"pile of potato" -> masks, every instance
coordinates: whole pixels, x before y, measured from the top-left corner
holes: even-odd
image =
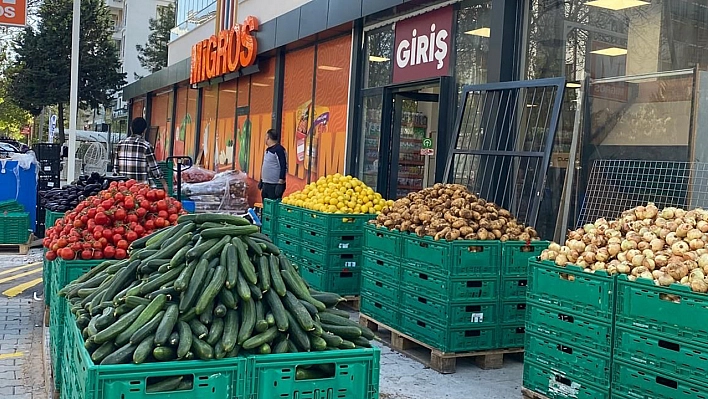
[[[392,206],[386,207],[372,223],[393,230],[414,233],[420,236],[429,236],[437,240],[453,241],[458,239],[471,240],[529,241],[538,239],[537,231],[530,227],[526,227],[515,219],[510,212],[493,203],[484,200],[469,192],[465,186],[453,184],[437,184],[432,187],[408,195],[394,202]]]
[[[626,274],[631,281],[638,278],[653,279],[657,285],[668,286],[677,283],[691,287],[694,292],[708,293],[708,211],[701,209],[688,211],[672,207],[659,210],[653,202],[624,212],[619,219],[611,221],[601,219],[569,233],[564,246],[553,243],[541,255],[541,259],[554,261],[559,267],[573,264],[584,268],[586,272],[605,271],[610,274]]]

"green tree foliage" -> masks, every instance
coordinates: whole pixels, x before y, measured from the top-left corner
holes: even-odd
[[[14,43],[16,58],[13,65],[7,71],[9,82],[8,90],[15,103],[34,115],[38,115],[42,107],[55,104],[59,107],[59,138],[63,141],[64,133],[64,105],[69,102],[70,91],[71,31],[73,11],[72,0],[44,0],[38,11],[40,22],[36,30],[31,27],[26,28],[17,38]],[[125,84],[125,74],[120,71],[120,63],[118,50],[112,37],[113,27],[109,11],[103,0],[82,0],[81,5],[80,55],[79,64],[79,99],[81,107],[93,109],[110,104],[113,94]]]
[[[171,29],[175,27],[175,5],[171,4],[166,7],[160,7],[158,10],[158,19],[151,18],[149,24],[151,33],[148,37],[148,42],[144,45],[136,45],[138,56],[141,66],[152,73],[154,73],[167,66],[168,58],[168,44],[170,40]]]

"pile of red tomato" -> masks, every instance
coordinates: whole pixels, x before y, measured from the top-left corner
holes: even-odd
[[[140,184],[132,180],[124,182],[112,182],[109,188],[83,201],[72,211],[67,213],[64,218],[57,221],[54,227],[48,228],[43,244],[48,250],[44,257],[51,261],[58,257],[65,260],[114,259],[123,259],[128,256],[127,251],[131,242],[150,234],[155,230],[175,224],[179,215],[185,213],[180,202],[166,195],[166,191],[159,189],[152,189],[146,184]]]

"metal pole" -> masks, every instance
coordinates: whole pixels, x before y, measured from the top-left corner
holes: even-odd
[[[69,131],[68,160],[67,180],[70,182],[74,180],[76,176],[75,171],[76,144],[77,128],[78,98],[79,53],[81,0],[73,0],[72,38],[71,63],[70,100]]]

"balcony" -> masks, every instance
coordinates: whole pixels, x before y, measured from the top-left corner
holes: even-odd
[[[124,0],[106,0],[106,3],[109,8],[116,9],[120,9],[122,10],[124,6],[123,1]]]

